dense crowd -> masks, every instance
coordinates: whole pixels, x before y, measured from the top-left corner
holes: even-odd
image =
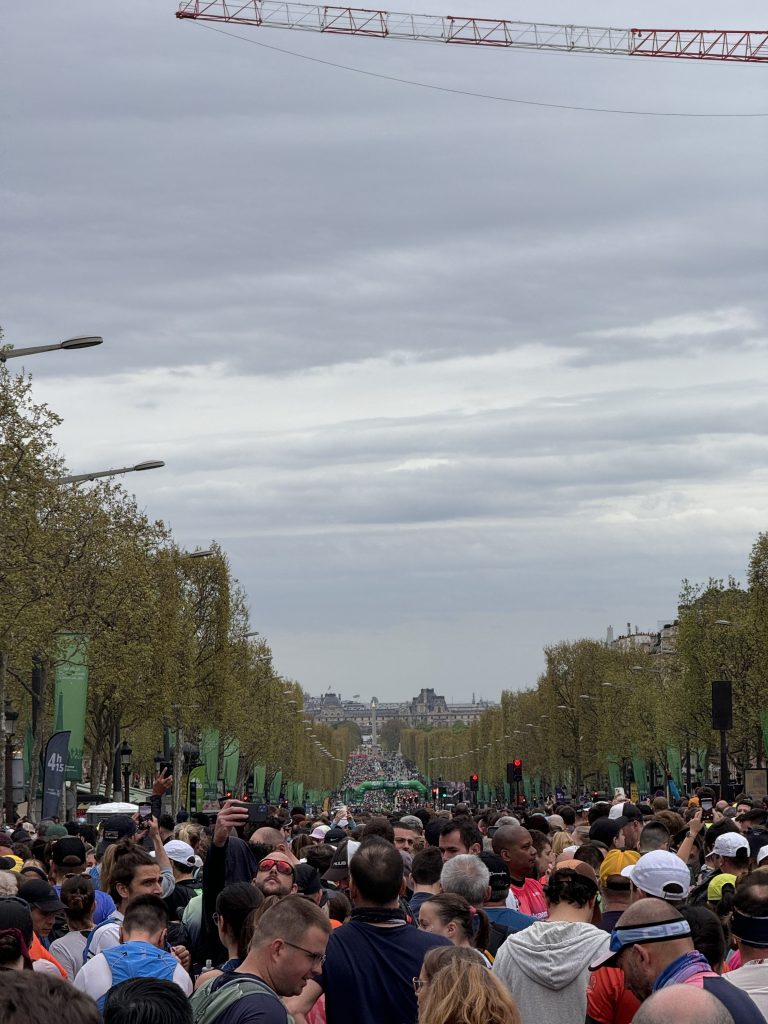
[[[354,788],[367,781],[405,781],[418,778],[418,772],[414,765],[398,753],[359,753],[351,755],[348,761],[342,783],[341,790]]]
[[[332,814],[308,817],[303,808],[271,808],[268,820],[249,823],[249,805],[227,800],[213,822],[201,814],[180,822],[159,814],[159,800],[169,780],[156,779],[151,818],[114,814],[95,830],[86,824],[18,821],[0,835],[0,1022],[14,1024],[270,1024],[344,1024],[765,1024],[768,1003],[768,797],[717,804],[707,789],[671,808],[663,797],[639,806],[627,801],[543,808],[519,817],[497,809],[475,812],[461,804],[449,812],[419,806],[412,814],[356,815],[339,805]]]

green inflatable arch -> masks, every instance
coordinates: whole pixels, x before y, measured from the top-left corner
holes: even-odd
[[[348,790],[348,802],[355,802],[355,800],[362,799],[365,793],[371,790],[389,790],[412,789],[418,791],[422,797],[426,795],[427,791],[426,787],[418,780],[377,780],[364,782],[355,787]]]

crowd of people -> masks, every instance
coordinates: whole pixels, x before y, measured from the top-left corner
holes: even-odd
[[[249,822],[249,805],[228,799],[213,820],[197,814],[182,823],[159,814],[159,799],[170,780],[157,777],[152,817],[111,815],[97,829],[77,823],[19,821],[0,835],[0,1021],[9,1024],[223,1024],[392,1024],[765,1024],[768,1007],[768,797],[717,804],[707,789],[671,808],[665,798],[637,805],[624,799],[581,806],[567,804],[521,812],[458,806],[447,812],[421,805],[409,813],[353,815],[346,806],[315,817],[299,807],[271,808],[267,821]]]
[[[341,787],[342,791],[348,789],[353,789],[365,782],[372,781],[406,781],[419,778],[419,774],[415,766],[399,753],[381,751],[376,753],[362,752],[354,753],[348,759]]]

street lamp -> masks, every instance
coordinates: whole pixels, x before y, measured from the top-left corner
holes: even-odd
[[[8,359],[52,351],[62,350],[66,351],[97,346],[103,344],[103,338],[99,336],[75,336],[55,344],[12,349],[8,348],[0,348],[0,363],[4,364]]]
[[[123,779],[123,796],[126,803],[130,802],[129,784],[130,780],[131,762],[132,750],[126,738],[124,739],[120,749],[120,757]]]
[[[166,462],[159,460],[148,460],[131,466],[66,476],[59,478],[54,482],[60,485],[93,481],[97,479],[117,476],[132,472],[140,472],[164,467]],[[192,552],[187,554],[187,557],[204,557],[203,553]]]
[[[13,781],[12,777],[13,757],[13,738],[15,734],[17,721],[20,713],[15,709],[9,700],[5,702],[5,749],[4,753],[5,761],[5,820],[10,826],[13,822]]]

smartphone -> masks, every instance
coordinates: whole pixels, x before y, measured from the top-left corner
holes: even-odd
[[[701,800],[702,816],[703,821],[713,821],[713,800],[705,798]]]
[[[139,827],[143,829],[147,827],[152,816],[152,810],[150,802],[143,802],[138,804]]]
[[[247,820],[249,824],[260,824],[266,821],[268,814],[268,804],[249,802],[244,805],[248,808],[248,818]]]

